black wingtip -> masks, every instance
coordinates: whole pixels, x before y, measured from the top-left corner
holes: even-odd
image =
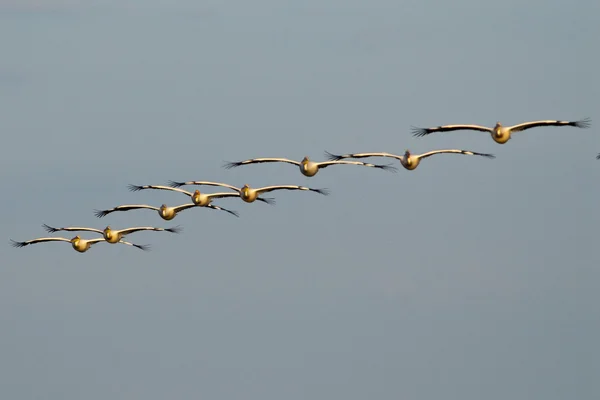
[[[26,244],[25,242],[21,242],[15,241],[11,239],[10,238],[11,243],[11,247],[12,246],[16,248],[20,248],[25,246]]]
[[[329,195],[330,194],[330,190],[328,188],[324,188],[316,189],[310,188],[311,191],[321,194],[325,196]]]
[[[58,232],[58,229],[52,227],[46,224],[43,224],[42,227],[49,233],[53,233]]]
[[[107,210],[94,210],[94,214],[96,217],[101,218],[105,216],[109,213]]]
[[[174,188],[178,188],[185,185],[185,183],[184,182],[180,182],[169,180],[168,183],[169,186]]]
[[[492,154],[486,153],[481,153],[473,152],[474,155],[476,155],[492,159],[496,158],[496,156]]]
[[[583,128],[583,129],[591,127],[591,118],[587,117],[579,121],[575,121],[574,124],[575,127]]]
[[[386,164],[382,165],[375,165],[376,168],[379,168],[385,171],[390,171],[388,172],[397,173],[399,169],[391,164]]]
[[[600,161],[600,152],[596,157],[596,159],[599,159]]]
[[[231,169],[237,167],[241,165],[241,163],[237,162],[223,162],[225,163],[221,166],[226,169]]]
[[[430,134],[429,133],[428,129],[424,128],[414,127],[416,126],[411,126],[411,130],[413,134],[414,137],[422,137],[428,134]]]
[[[184,228],[179,225],[176,226],[171,228],[166,228],[165,231],[178,234],[182,232]]]
[[[343,157],[340,155],[338,155],[325,151],[324,154],[327,161],[338,161],[342,159]]]
[[[141,186],[130,184],[128,184],[128,189],[133,192],[139,191],[143,189],[143,187]]]
[[[257,200],[263,202],[270,205],[274,205],[276,204],[276,200],[273,198],[269,198],[257,197],[256,201]]]
[[[147,244],[146,245],[142,245],[134,244],[132,243],[134,247],[135,247],[144,251],[150,251],[151,249],[151,245]]]

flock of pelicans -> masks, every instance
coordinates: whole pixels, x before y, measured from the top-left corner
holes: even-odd
[[[324,195],[328,195],[328,190],[295,185],[281,185],[251,188],[247,184],[240,188],[224,183],[204,181],[192,181],[180,182],[170,181],[169,186],[153,185],[129,185],[130,191],[137,191],[151,189],[172,191],[181,193],[191,198],[191,203],[170,207],[164,204],[159,207],[147,205],[121,205],[107,210],[96,210],[95,215],[100,218],[114,212],[138,209],[156,210],[161,218],[168,221],[174,219],[179,212],[196,207],[205,207],[226,212],[238,216],[236,212],[211,203],[215,199],[238,197],[248,203],[259,201],[272,205],[276,203],[273,198],[261,197],[263,194],[279,190],[293,190],[310,191]],[[420,164],[421,160],[437,154],[450,153],[494,158],[494,155],[464,150],[448,149],[431,151],[423,154],[412,154],[407,149],[402,156],[384,152],[364,153],[356,153],[337,155],[325,151],[328,161],[318,162],[311,161],[308,157],[304,157],[300,162],[283,158],[258,158],[226,163],[224,167],[228,169],[250,164],[280,162],[296,165],[304,176],[313,177],[322,169],[334,165],[358,165],[395,172],[396,168],[390,165],[374,164],[358,161],[344,160],[350,158],[383,157],[396,158],[406,170],[414,170]],[[140,231],[159,231],[177,233],[181,231],[181,227],[163,228],[146,226],[115,230],[108,226],[102,230],[84,227],[52,227],[44,224],[43,227],[50,233],[62,231],[85,232],[93,232],[101,235],[101,237],[90,239],[83,239],[78,235],[70,239],[62,237],[44,237],[22,242],[11,240],[13,246],[20,247],[43,242],[66,242],[71,244],[74,250],[84,254],[92,245],[100,242],[125,244],[143,250],[149,250],[149,246],[136,244],[123,239],[128,235]],[[579,121],[568,121],[548,120],[528,122],[506,127],[498,123],[492,128],[475,125],[449,125],[430,128],[413,128],[414,136],[421,137],[436,132],[445,132],[459,130],[475,130],[489,133],[494,141],[500,144],[506,143],[513,133],[536,127],[561,126],[571,126],[581,128],[589,128],[592,120],[587,118]],[[206,194],[197,190],[191,192],[180,188],[188,185],[216,186],[228,189],[228,191]],[[600,154],[595,158],[600,159]]]

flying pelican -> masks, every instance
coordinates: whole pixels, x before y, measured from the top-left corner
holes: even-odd
[[[258,199],[260,194],[277,190],[297,190],[312,191],[324,195],[328,195],[329,193],[328,189],[316,189],[302,186],[292,185],[277,185],[258,188],[250,188],[250,186],[246,184],[241,189],[230,185],[227,186],[234,190],[235,190],[239,193],[242,200],[248,203],[251,203]],[[193,185],[206,184],[205,182],[197,181],[179,182],[171,181],[170,183],[172,187],[178,187],[186,185]]]
[[[198,207],[194,204],[191,203],[169,208],[166,204],[162,204],[161,207],[157,207],[146,205],[122,205],[106,210],[95,210],[95,214],[99,219],[115,211],[126,211],[134,209],[151,209],[157,211],[161,218],[168,221],[174,219],[176,215],[180,212],[193,207]],[[237,217],[239,217],[238,213],[209,203],[206,207],[217,210],[225,211]]]
[[[107,241],[103,238],[90,239],[90,240],[81,239],[80,236],[76,236],[71,239],[68,239],[60,237],[50,237],[40,238],[22,242],[18,242],[11,239],[12,245],[15,247],[22,247],[37,243],[46,242],[56,241],[67,242],[71,243],[73,249],[81,253],[85,252],[93,245],[100,242],[104,242]],[[129,245],[140,249],[146,251],[150,249],[150,245],[139,245],[125,241],[121,240],[118,243]]]
[[[182,227],[178,226],[171,228],[143,227],[136,227],[118,230],[113,230],[109,225],[103,230],[93,228],[81,227],[65,227],[55,228],[43,223],[44,230],[50,233],[54,233],[60,231],[84,231],[100,233],[107,242],[112,244],[117,243],[129,234],[140,231],[164,231],[174,233],[181,233]]]
[[[130,191],[138,191],[148,189],[168,190],[183,193],[190,197],[192,201],[195,205],[204,207],[209,205],[214,198],[236,197],[240,197],[239,192],[229,192],[205,194],[200,192],[199,190],[195,190],[193,193],[176,187],[163,186],[159,185],[148,185],[140,186],[139,185],[128,185]],[[274,199],[270,198],[259,198],[256,199],[269,204],[274,204]]]
[[[540,120],[540,121],[527,122],[512,126],[504,126],[499,122],[492,128],[476,125],[450,125],[427,128],[412,127],[413,135],[417,137],[422,137],[434,132],[442,132],[458,130],[473,130],[486,132],[490,133],[493,140],[500,144],[504,144],[510,139],[513,132],[519,132],[528,129],[541,126],[572,126],[580,128],[587,128],[591,126],[591,118],[585,118],[579,121]]]
[[[345,158],[383,157],[389,157],[398,159],[403,167],[408,170],[412,170],[416,169],[422,159],[436,154],[449,153],[468,155],[475,155],[490,158],[495,158],[494,154],[479,153],[465,150],[449,149],[444,150],[436,150],[418,155],[413,154],[407,149],[402,156],[384,152],[376,153],[355,153],[351,154],[337,155],[327,152],[325,152],[326,157],[332,160],[337,160]]]
[[[315,176],[320,168],[325,168],[331,165],[339,165],[343,164],[352,165],[358,165],[376,168],[393,172],[397,172],[397,169],[390,165],[381,165],[366,163],[358,161],[331,161],[317,162],[311,161],[306,155],[300,162],[284,158],[258,158],[235,162],[226,162],[223,166],[224,168],[229,169],[244,165],[259,163],[265,163],[280,162],[292,164],[298,166],[302,175],[309,177]]]

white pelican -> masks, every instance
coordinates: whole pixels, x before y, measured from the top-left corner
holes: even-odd
[[[22,247],[33,244],[44,242],[58,241],[71,243],[73,249],[81,253],[85,252],[93,245],[97,243],[107,241],[103,238],[99,238],[87,240],[80,238],[80,236],[76,236],[71,239],[61,238],[63,237],[51,237],[39,238],[23,242],[18,242],[11,239],[13,247]],[[129,245],[140,249],[146,251],[150,249],[150,245],[139,245],[125,241],[121,240],[118,243]]]
[[[312,191],[324,195],[328,195],[329,193],[328,189],[316,189],[302,186],[292,185],[279,185],[256,188],[251,188],[247,184],[240,188],[229,185],[230,188],[238,192],[244,202],[251,203],[260,198],[258,196],[262,193],[270,192],[276,190],[297,190]],[[171,181],[171,186],[176,187],[186,185],[207,184],[199,181],[177,182]]]
[[[112,244],[117,243],[129,234],[140,231],[162,231],[174,233],[181,233],[182,227],[178,226],[171,228],[147,227],[136,227],[118,230],[113,230],[109,225],[103,230],[93,228],[81,227],[65,227],[55,228],[43,223],[44,230],[50,233],[54,233],[60,231],[84,231],[100,233],[107,242]]]
[[[182,193],[190,197],[193,203],[198,206],[204,207],[210,205],[213,198],[241,197],[238,191],[206,194],[196,190],[193,193],[176,187],[163,186],[159,185],[146,185],[140,186],[139,185],[128,185],[130,191],[138,191],[148,189],[168,190]],[[274,204],[274,199],[270,198],[258,198],[257,200],[270,204]]]
[[[591,118],[585,118],[579,121],[540,120],[540,121],[527,122],[511,126],[504,126],[499,122],[492,128],[476,125],[450,125],[427,128],[422,128],[412,127],[413,135],[419,137],[427,135],[434,132],[444,132],[458,130],[473,130],[486,132],[490,133],[493,140],[500,144],[504,144],[510,139],[513,132],[518,132],[535,127],[546,126],[572,126],[580,128],[587,128],[591,126]]]
[[[161,207],[157,207],[146,205],[122,205],[106,210],[95,210],[95,214],[99,219],[115,211],[126,211],[134,209],[149,209],[157,211],[161,218],[168,221],[174,219],[176,215],[180,212],[193,207],[199,207],[192,203],[191,203],[173,207],[168,207],[166,204],[162,204]],[[210,204],[205,207],[217,210],[225,211],[237,217],[239,217],[238,213],[212,204]]]
[[[382,157],[389,157],[398,159],[403,167],[408,170],[412,170],[416,169],[422,159],[436,154],[449,153],[468,155],[473,155],[482,156],[488,158],[495,158],[494,154],[479,153],[465,150],[451,149],[444,150],[436,150],[418,155],[412,154],[408,149],[402,156],[384,152],[374,153],[358,153],[339,155],[332,154],[328,152],[324,152],[329,159],[336,160],[346,158]]]
[[[223,166],[224,168],[229,169],[244,165],[259,163],[268,163],[279,162],[292,164],[298,166],[302,174],[308,177],[316,175],[319,169],[327,167],[331,165],[339,165],[343,164],[352,165],[358,165],[376,168],[393,172],[397,172],[397,169],[390,165],[381,165],[366,163],[358,161],[337,161],[339,160],[331,161],[317,162],[311,161],[306,155],[300,162],[284,158],[258,158],[235,162],[226,162]]]

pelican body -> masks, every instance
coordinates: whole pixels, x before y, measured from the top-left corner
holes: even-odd
[[[18,242],[11,239],[13,247],[22,247],[37,243],[57,241],[66,242],[70,243],[74,250],[80,253],[84,253],[91,248],[94,244],[107,241],[103,238],[99,238],[86,240],[77,235],[71,239],[64,238],[58,237],[48,237],[35,239],[23,242]],[[116,243],[124,244],[138,248],[145,251],[149,250],[149,245],[139,245],[121,240]]]

